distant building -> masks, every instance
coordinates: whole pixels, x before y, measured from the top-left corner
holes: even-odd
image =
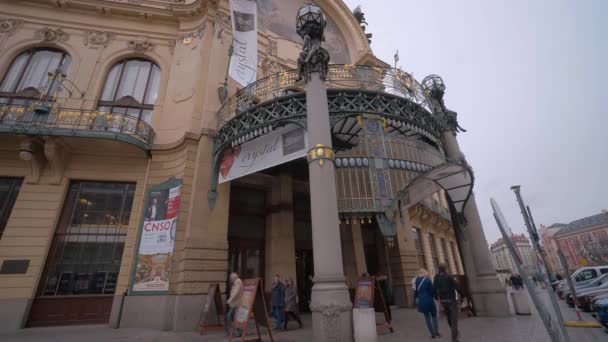
[[[542,244],[546,252],[547,256],[547,261],[549,264],[551,272],[555,272],[559,273],[564,274],[565,272],[559,260],[557,252],[559,247],[555,239],[555,235],[563,228],[567,226],[567,224],[560,223],[556,223],[549,226],[541,225],[541,228],[539,229],[539,233],[541,237]]]
[[[519,273],[508,247],[503,238],[500,238],[491,245],[490,249],[494,266],[500,278],[504,281],[509,277],[511,273]],[[531,244],[529,240],[525,235],[521,234],[520,235],[514,234],[512,239],[515,244],[515,248],[522,259],[523,265],[530,274],[535,274],[540,272],[539,263]]]
[[[573,270],[582,266],[600,265],[604,265],[608,264],[608,211],[603,209],[601,213],[580,219],[572,222],[562,227],[554,235],[554,239],[557,247],[564,252],[569,268]]]

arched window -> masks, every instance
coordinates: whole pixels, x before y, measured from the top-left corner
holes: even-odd
[[[60,50],[51,48],[33,48],[19,55],[13,62],[7,73],[4,76],[0,85],[0,104],[21,105],[27,105],[30,101],[39,100],[47,88],[52,89],[59,85],[55,83],[49,86],[47,83],[49,82],[48,72],[55,72],[58,68],[62,73],[66,73],[71,62],[71,57],[66,53]],[[48,94],[54,94],[54,91],[49,91]],[[54,100],[50,98],[46,100]]]
[[[119,62],[112,67],[108,73],[101,97],[98,106],[98,111],[109,112],[116,114],[125,114],[139,119],[150,124],[151,116],[155,102],[157,98],[160,81],[160,69],[157,65],[150,61],[142,59],[127,59]]]

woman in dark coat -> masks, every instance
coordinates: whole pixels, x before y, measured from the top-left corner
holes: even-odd
[[[425,269],[420,269],[419,274],[415,281],[416,290],[414,295],[417,299],[417,305],[418,311],[424,314],[425,319],[427,326],[432,338],[440,336],[438,331],[437,312],[434,300],[434,294],[432,281],[428,273]]]
[[[302,323],[300,317],[298,313],[297,296],[297,292],[292,280],[293,279],[289,278],[285,280],[284,301],[285,308],[284,309],[285,313],[284,318],[284,324],[283,329],[287,331],[287,326],[290,316],[294,319],[299,323],[299,327],[302,328]]]

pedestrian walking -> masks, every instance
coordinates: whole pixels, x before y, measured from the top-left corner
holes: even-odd
[[[229,276],[231,287],[230,292],[230,296],[227,301],[229,308],[226,318],[225,331],[226,335],[230,334],[236,311],[241,304],[241,301],[243,289],[243,284],[237,273],[233,272]],[[242,334],[242,330],[237,328],[235,337],[240,337]]]
[[[289,278],[285,280],[284,301],[284,319],[283,330],[287,330],[288,323],[290,317],[298,322],[300,328],[302,328],[302,322],[299,315],[298,310],[297,292],[292,280],[293,279]]]
[[[459,342],[458,322],[459,304],[456,298],[456,293],[458,292],[460,298],[464,298],[460,290],[457,283],[453,277],[447,274],[446,270],[447,268],[445,264],[440,264],[438,267],[439,272],[435,276],[433,284],[434,292],[436,299],[440,302],[444,314],[451,329],[451,334],[452,342]]]
[[[275,273],[273,280],[270,301],[271,311],[271,315],[275,321],[274,329],[281,330],[284,325],[284,321],[282,312],[284,307],[285,287],[281,281],[279,275]]]
[[[432,339],[440,336],[438,329],[437,312],[436,306],[434,300],[433,284],[428,272],[424,269],[420,269],[418,275],[415,280],[415,284],[416,288],[415,293],[415,297],[417,300],[417,310],[424,315],[425,321]]]

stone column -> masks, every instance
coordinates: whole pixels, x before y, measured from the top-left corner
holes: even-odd
[[[355,264],[356,264],[357,276],[361,276],[362,274],[367,272],[367,268],[365,256],[363,239],[362,235],[361,224],[359,223],[352,223],[350,227],[352,228],[352,240],[354,252]]]
[[[309,163],[311,211],[314,267],[315,273],[310,305],[313,316],[313,341],[352,341],[352,306],[343,271],[342,255],[338,222],[337,198],[335,184],[335,172],[333,162],[327,160],[321,165],[322,158]],[[306,89],[308,134],[309,148],[318,144],[332,148],[329,126],[326,87],[318,72],[313,72]]]
[[[506,316],[510,314],[505,288],[499,280],[493,265],[476,203],[474,194],[471,195],[463,210],[466,221],[466,226],[460,228],[464,231],[457,234],[460,250],[473,299],[474,306],[479,316]],[[446,155],[449,160],[465,160],[458,144],[455,131],[445,131],[443,136]]]
[[[269,209],[270,213],[267,219],[265,261],[266,265],[265,278],[265,287],[267,291],[270,291],[274,274],[279,274],[282,278],[291,277],[295,282],[296,276],[295,243],[294,234],[293,195],[293,187],[291,174],[285,173],[280,173],[277,180],[272,185],[270,198],[271,204]]]

